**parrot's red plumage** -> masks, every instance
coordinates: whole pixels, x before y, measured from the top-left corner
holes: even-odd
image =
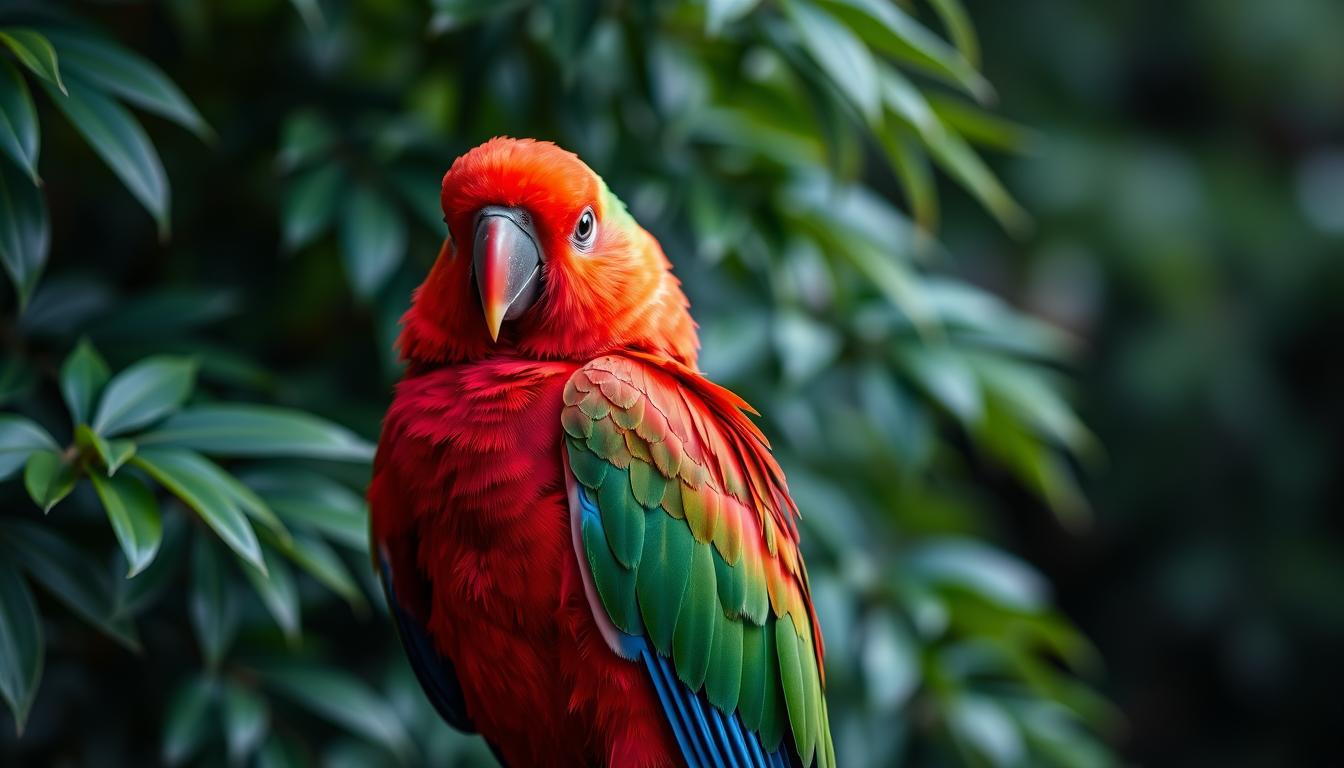
[[[797,546],[796,511],[764,439],[741,411],[746,405],[695,372],[698,342],[685,298],[660,247],[579,158],[547,142],[494,138],[458,159],[444,178],[441,200],[451,234],[403,321],[400,348],[408,369],[385,419],[369,493],[375,554],[404,644],[428,695],[450,723],[482,734],[505,764],[594,766],[835,765],[824,701],[821,640]]]

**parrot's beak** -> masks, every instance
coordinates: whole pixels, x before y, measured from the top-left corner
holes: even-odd
[[[541,264],[540,250],[532,233],[527,215],[520,209],[489,205],[478,213],[473,242],[473,268],[487,327],[493,340],[497,340],[503,321],[518,318],[534,303],[539,293]]]

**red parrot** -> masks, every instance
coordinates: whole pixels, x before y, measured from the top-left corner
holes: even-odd
[[[798,544],[797,511],[765,438],[744,412],[751,407],[696,371],[698,340],[687,301],[657,240],[639,226],[598,175],[574,155],[548,142],[495,138],[458,158],[442,180],[441,203],[450,233],[404,319],[398,348],[407,366],[383,425],[369,491],[374,557],[400,638],[428,698],[452,726],[481,735],[507,766],[835,766],[824,694],[823,645]]]

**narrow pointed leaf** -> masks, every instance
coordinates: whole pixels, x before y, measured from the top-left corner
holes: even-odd
[[[61,94],[65,94],[67,90],[63,81],[58,60],[57,52],[45,36],[35,30],[26,28],[2,28],[0,32],[0,42],[9,47],[20,63],[32,72],[57,88]]]
[[[176,692],[170,702],[165,718],[162,752],[163,761],[170,766],[184,763],[198,751],[206,740],[214,722],[210,712],[216,696],[215,684],[208,678],[200,675],[184,683]]]
[[[104,478],[92,472],[89,476],[104,507],[117,539],[130,566],[127,578],[135,577],[153,561],[162,540],[162,524],[157,503],[151,491],[143,482],[125,473],[115,477]]]
[[[28,713],[36,696],[43,665],[44,641],[40,622],[31,593],[17,569],[7,560],[0,558],[0,692],[15,719],[18,735],[22,735]]]
[[[239,765],[255,751],[265,737],[269,726],[270,715],[266,700],[255,691],[233,682],[225,688],[222,701],[226,739],[230,760]]]
[[[130,650],[137,650],[139,646],[134,625],[121,611],[113,575],[86,552],[70,543],[44,526],[15,520],[0,526],[0,559],[8,558],[24,570],[32,580],[78,616]]]
[[[160,238],[166,238],[169,231],[169,184],[157,152],[135,117],[121,105],[100,91],[72,77],[68,83],[69,97],[59,95],[51,85],[47,86],[53,100],[95,151],[108,165],[157,222]]]
[[[287,565],[276,556],[273,550],[266,548],[262,549],[265,565],[264,571],[247,563],[241,563],[244,573],[253,586],[268,611],[289,640],[293,642],[297,640],[300,632],[300,609],[297,589],[292,574]]]
[[[347,197],[342,215],[340,231],[341,251],[347,276],[356,294],[363,299],[369,299],[383,286],[404,257],[407,243],[407,231],[404,219],[388,200],[367,186],[358,186]]]
[[[0,60],[0,151],[26,172],[35,184],[38,180],[37,169],[40,141],[37,116],[30,92],[20,73],[6,61]]]
[[[113,436],[151,423],[177,410],[190,394],[193,387],[196,367],[195,363],[185,358],[160,356],[145,359],[129,367],[112,378],[103,391],[92,425],[94,431],[104,436]]]
[[[81,30],[64,28],[44,31],[58,52],[62,68],[73,76],[144,109],[170,119],[206,140],[211,140],[213,132],[188,98],[159,68],[146,59],[104,37]]]
[[[372,457],[374,446],[348,430],[321,418],[297,411],[261,405],[208,405],[184,409],[138,439],[142,445],[187,448],[225,457],[285,457],[364,461]]]
[[[21,309],[25,307],[37,283],[48,256],[50,241],[50,228],[46,206],[39,189],[12,164],[0,162],[0,263],[13,281]]]
[[[273,688],[320,717],[385,747],[398,756],[406,755],[410,747],[410,741],[402,723],[392,706],[360,680],[333,668],[308,667],[292,664],[262,669],[263,679]]]
[[[870,122],[879,118],[880,96],[877,66],[870,51],[851,30],[827,13],[806,0],[790,0],[785,6],[790,20],[801,39],[803,46],[835,85]]]
[[[237,631],[238,609],[235,594],[224,567],[224,561],[217,547],[208,535],[196,535],[192,554],[191,587],[188,606],[193,628],[207,666],[216,668],[227,652]]]
[[[44,513],[48,512],[73,490],[76,478],[73,465],[65,460],[57,452],[49,450],[40,450],[31,454],[25,467],[24,483],[31,499]]]
[[[78,425],[88,423],[95,400],[110,377],[108,366],[96,350],[87,340],[83,339],[66,359],[62,365],[60,373],[60,388],[67,407],[70,411],[72,423]]]
[[[246,515],[231,492],[228,479],[219,468],[193,452],[173,449],[154,448],[142,450],[132,459],[132,463],[149,473],[152,477],[198,513],[201,517],[235,553],[258,568],[265,569],[259,543]]]
[[[291,251],[301,249],[328,229],[333,219],[344,181],[342,169],[334,163],[301,173],[290,182],[286,191],[282,209],[283,237],[285,247]]]
[[[819,0],[829,11],[842,20],[861,37],[876,49],[925,72],[957,85],[982,103],[995,97],[993,88],[975,68],[959,52],[896,5],[885,0]]]
[[[33,421],[20,416],[9,414],[0,414],[0,480],[6,479],[26,464],[30,455],[37,450],[57,450],[58,446],[46,431]]]

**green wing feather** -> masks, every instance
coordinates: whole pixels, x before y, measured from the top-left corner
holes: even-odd
[[[670,657],[678,678],[726,714],[737,713],[745,727],[760,734],[763,747],[773,752],[788,732],[803,765],[835,766],[835,758],[824,696],[821,641],[797,544],[795,515],[783,478],[759,432],[741,412],[746,404],[681,365],[670,361],[610,356],[594,360],[574,374],[565,389],[561,421],[573,479],[593,492],[605,535],[594,525],[583,525],[579,534],[601,603],[615,626],[629,634],[647,636],[657,653]]]

